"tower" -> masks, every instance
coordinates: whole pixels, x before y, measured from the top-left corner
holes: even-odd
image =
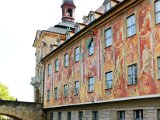
[[[63,2],[61,6],[62,10],[62,20],[63,22],[67,21],[70,22],[74,22],[75,18],[75,10],[76,6],[74,5],[74,1],[72,0],[63,0]]]

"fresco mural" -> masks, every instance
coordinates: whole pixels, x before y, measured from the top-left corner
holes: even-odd
[[[45,92],[46,94],[48,89],[52,91],[52,99],[53,103],[47,100],[45,104],[47,106],[53,105],[74,104],[87,102],[91,102],[121,98],[134,96],[155,94],[160,93],[160,80],[157,80],[157,57],[160,56],[160,25],[155,25],[154,21],[151,20],[152,16],[151,12],[152,13],[154,9],[148,1],[145,1],[134,8],[133,8],[114,20],[106,24],[100,28],[90,31],[78,42],[73,43],[66,49],[51,59],[52,66],[53,70],[53,76],[45,76]],[[137,33],[129,38],[126,38],[126,26],[125,22],[128,15],[135,13],[136,19],[136,29]],[[132,85],[128,85],[128,66],[133,64],[137,64],[137,74],[138,82]],[[112,46],[104,48],[104,37],[102,32],[109,27],[111,27],[113,31],[113,42]],[[113,83],[111,89],[106,89],[105,80],[105,73],[109,71],[113,71]],[[74,51],[77,46],[80,46],[81,53],[79,62],[74,62]],[[90,93],[88,90],[88,78],[94,76],[94,91]],[[94,45],[94,54],[89,56],[88,52],[88,46],[93,37]],[[64,68],[63,62],[65,53],[69,53],[69,66]],[[54,71],[54,61],[59,57],[59,71],[57,72]],[[75,96],[75,81],[79,81],[79,94]],[[68,96],[64,98],[64,86],[66,83],[68,86]],[[54,99],[54,88],[58,86],[58,99]]]

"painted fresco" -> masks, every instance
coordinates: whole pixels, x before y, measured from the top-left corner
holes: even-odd
[[[143,3],[139,11],[138,12],[138,18],[139,28],[140,34],[139,32],[140,46],[140,62],[141,66],[139,79],[141,83],[141,85],[139,89],[140,90],[140,94],[143,95],[151,94],[155,94],[157,91],[155,83],[154,73],[153,58],[154,53],[153,52],[153,43],[151,35],[152,34],[151,21],[151,5],[147,4],[148,3]]]
[[[54,63],[55,59],[59,58],[60,64],[58,73],[53,71],[53,77],[46,75],[45,88],[46,94],[49,89],[53,91],[52,96],[53,96],[50,105],[76,104],[79,103],[92,102],[104,100],[108,100],[127,97],[145,95],[155,94],[160,93],[160,80],[157,80],[157,56],[160,56],[160,25],[156,25],[152,19],[153,15],[151,14],[154,9],[148,1],[144,1],[144,2],[129,10],[126,13],[107,24],[98,29],[93,29],[93,31],[89,31],[79,42],[75,42],[66,49],[60,53],[55,57],[52,58],[53,68],[54,70]],[[126,39],[126,18],[135,12],[136,20],[136,34]],[[133,85],[128,85],[128,66],[133,64],[137,64],[138,73],[137,73],[138,83]],[[112,26],[113,36],[113,45],[104,49],[104,37],[102,31]],[[105,78],[105,72],[113,71],[113,83],[111,89],[106,89]],[[88,79],[93,76],[95,80],[94,87],[94,92],[88,93]],[[80,47],[81,54],[79,63],[74,61],[74,51],[77,46],[81,46]],[[89,57],[88,50],[88,46],[91,40],[93,37],[94,47],[94,54]],[[69,53],[69,66],[64,68],[63,62],[65,53]],[[79,95],[74,95],[75,89],[75,81],[79,81]],[[69,93],[67,97],[64,97],[64,85],[67,84],[69,89]],[[54,88],[58,86],[58,99],[54,100]],[[48,105],[48,102],[45,103]],[[93,34],[90,33],[93,32]]]

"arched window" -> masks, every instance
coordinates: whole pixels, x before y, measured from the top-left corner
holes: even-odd
[[[67,13],[68,13],[70,17],[73,17],[73,13],[72,9],[68,9]]]

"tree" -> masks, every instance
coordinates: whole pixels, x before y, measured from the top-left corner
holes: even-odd
[[[15,97],[11,96],[10,95],[8,89],[9,88],[0,82],[0,99],[5,100],[11,100],[15,101],[17,99]]]

